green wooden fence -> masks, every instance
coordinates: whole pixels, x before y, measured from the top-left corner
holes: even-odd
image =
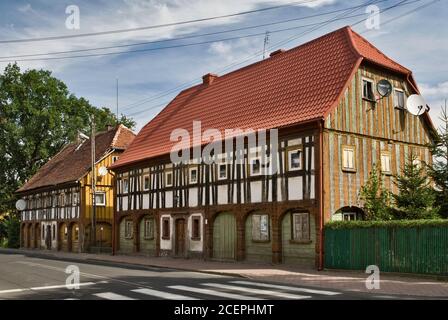
[[[413,273],[427,274],[448,275],[448,226],[422,226],[407,228],[396,227],[345,228],[325,228],[325,267],[336,269],[355,269],[364,270],[369,265],[377,265],[381,271],[388,272]]]

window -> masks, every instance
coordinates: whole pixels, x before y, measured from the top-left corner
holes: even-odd
[[[162,219],[162,239],[169,240],[170,238],[170,218],[166,217]]]
[[[293,171],[302,169],[302,149],[300,148],[296,148],[294,149],[288,150],[287,154],[288,156],[287,160],[288,162],[288,169],[289,171]]]
[[[57,203],[57,196],[54,194],[52,197],[52,206],[55,207],[56,207]]]
[[[199,216],[193,216],[192,219],[192,240],[200,240],[201,238],[201,217]]]
[[[166,172],[165,175],[165,186],[168,187],[172,186],[173,184],[173,174],[170,170],[170,172]]]
[[[96,192],[95,195],[95,202],[96,206],[105,206],[106,204],[106,193],[104,192]]]
[[[391,154],[387,151],[383,151],[381,154],[381,171],[386,174],[391,174]]]
[[[79,203],[79,194],[77,193],[73,193],[73,203],[74,205],[78,205]]]
[[[126,239],[130,239],[133,238],[133,221],[131,220],[126,220],[125,223],[125,237]]]
[[[253,214],[252,217],[252,240],[255,241],[269,241],[269,216],[266,214]]]
[[[150,189],[150,175],[148,174],[143,176],[143,190],[147,191],[148,190]]]
[[[256,157],[258,158],[252,158],[250,161],[250,175],[254,176],[262,174],[261,173],[261,162],[260,158]]]
[[[373,81],[368,79],[363,79],[362,82],[362,97],[365,99],[372,100],[376,99],[374,98],[373,89]]]
[[[189,168],[189,183],[192,184],[196,184],[198,180],[198,170],[195,166],[195,168]]]
[[[227,179],[227,164],[223,163],[222,163],[218,165],[218,180],[223,180]]]
[[[64,229],[64,239],[67,239],[68,237],[68,229],[66,226]]]
[[[71,195],[70,193],[66,193],[65,196],[65,205],[67,206],[71,206]]]
[[[60,199],[59,207],[60,206],[62,207],[65,206],[65,194],[63,193],[61,193],[59,197]]]
[[[118,156],[112,156],[112,163],[114,163],[120,158]]]
[[[150,218],[148,219],[144,219],[144,238],[147,239],[152,240],[154,237],[154,219]]]
[[[399,89],[394,89],[394,107],[398,109],[405,109],[405,96],[403,91]]]
[[[123,178],[122,183],[122,189],[123,193],[128,193],[129,191],[129,179],[127,178]]]
[[[355,147],[353,146],[343,146],[342,149],[342,170],[347,171],[354,171],[356,170],[355,163]]]
[[[75,227],[74,240],[77,241],[79,240],[79,228],[77,227]]]
[[[305,212],[301,212],[303,213],[293,213],[292,216],[292,240],[295,241],[310,241],[310,232],[309,217],[309,213]]]

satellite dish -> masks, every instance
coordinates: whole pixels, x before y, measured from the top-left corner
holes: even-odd
[[[413,94],[407,98],[406,107],[407,111],[412,114],[416,116],[422,115],[424,113],[428,111],[429,111],[429,107],[421,95]]]
[[[388,80],[384,79],[381,79],[377,84],[377,90],[381,97],[385,97],[389,96],[392,92],[392,85]]]
[[[104,176],[107,175],[108,171],[109,170],[105,167],[103,166],[99,168],[98,171],[98,172],[100,176]]]
[[[26,204],[25,200],[21,199],[17,200],[16,204],[16,208],[18,211],[22,211],[26,209]]]

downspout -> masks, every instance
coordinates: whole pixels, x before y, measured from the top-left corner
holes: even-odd
[[[319,212],[320,216],[319,227],[319,260],[318,271],[322,271],[324,268],[324,242],[323,244],[324,238],[323,234],[324,224],[324,219],[323,198],[324,200],[323,191],[323,130],[324,126],[323,123],[324,119],[319,122]]]

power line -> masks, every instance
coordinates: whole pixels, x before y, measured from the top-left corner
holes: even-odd
[[[342,8],[344,9],[339,9],[322,13],[314,14],[296,18],[281,20],[273,22],[237,28],[213,32],[208,33],[196,34],[168,39],[155,40],[130,44],[126,44],[91,48],[71,50],[61,51],[42,53],[37,53],[20,55],[6,56],[0,57],[0,59],[9,59],[30,57],[39,56],[52,55],[73,53],[93,51],[111,49],[121,48],[144,45],[170,42],[208,36],[216,35],[258,28],[281,24],[323,16],[347,10],[349,8]],[[359,8],[365,5],[357,5],[350,8]],[[376,3],[382,2],[389,1],[391,0],[380,0]]]
[[[320,0],[304,0],[300,1],[296,1],[281,5],[269,7],[235,13],[231,14],[216,16],[176,22],[163,24],[140,27],[125,29],[121,29],[97,32],[69,35],[52,36],[46,37],[32,38],[20,39],[0,40],[0,44],[11,43],[17,43],[32,42],[45,41],[76,38],[97,36],[130,32],[169,27],[190,24],[207,21],[219,19],[228,18],[271,10],[294,6],[315,2]]]

